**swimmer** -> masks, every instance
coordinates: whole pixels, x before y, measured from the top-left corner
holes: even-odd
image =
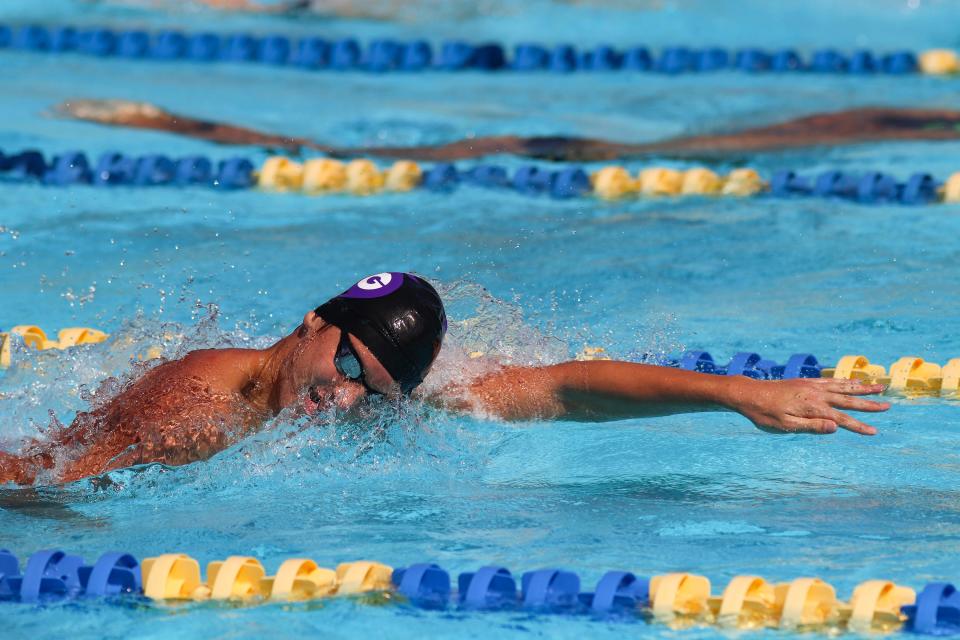
[[[390,19],[398,17],[401,13],[400,9],[405,3],[387,0],[359,3],[353,0],[198,0],[199,3],[210,8],[235,12],[279,14],[284,15],[301,15],[304,11],[332,17],[378,19]]]
[[[164,131],[221,144],[236,145],[257,145],[294,154],[310,150],[341,158],[363,156],[429,161],[451,161],[476,158],[503,153],[554,161],[589,162],[653,156],[684,158],[728,157],[744,154],[781,151],[786,149],[898,140],[960,140],[960,111],[944,110],[883,108],[862,108],[839,112],[815,114],[772,125],[753,128],[738,132],[683,137],[648,143],[620,143],[597,139],[556,136],[523,137],[507,135],[472,138],[434,146],[338,148],[306,139],[260,132],[252,129],[170,113],[152,104],[118,100],[74,99],[54,107],[55,115],[101,124]]]
[[[180,359],[157,365],[101,406],[78,414],[70,427],[57,429],[47,441],[29,440],[18,455],[0,452],[0,483],[68,482],[129,466],[150,463],[181,465],[204,460],[259,429],[268,419],[287,409],[301,415],[331,409],[348,412],[372,396],[398,397],[410,394],[450,411],[468,412],[509,420],[569,420],[604,421],[702,411],[736,411],[766,432],[829,434],[840,428],[864,435],[875,435],[876,429],[848,415],[844,410],[878,412],[887,410],[890,404],[857,397],[882,392],[883,387],[849,380],[819,379],[760,381],[740,376],[718,376],[665,367],[619,361],[574,361],[540,367],[506,366],[464,384],[452,383],[429,395],[416,392],[441,348],[447,325],[443,304],[433,286],[412,273],[375,273],[306,314],[296,330],[266,349],[212,349],[193,351]]]
[[[286,14],[302,10],[311,7],[311,0],[295,0],[276,2],[271,2],[264,0],[199,0],[200,4],[216,9],[240,12]]]
[[[509,12],[510,3],[506,1],[500,2],[501,7],[496,7],[493,0],[487,0],[479,5],[471,0],[421,0],[414,2],[407,0],[366,0],[362,3],[355,0],[112,0],[112,4],[119,4],[171,10],[189,10],[201,7],[227,12],[265,14],[299,19],[305,17],[358,19],[407,22],[430,22],[442,17],[449,19],[458,19]],[[90,2],[103,0],[86,0]]]

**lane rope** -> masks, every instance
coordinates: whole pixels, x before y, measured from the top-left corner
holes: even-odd
[[[960,57],[953,49],[930,49],[919,52],[902,50],[879,54],[863,49],[845,52],[832,48],[817,49],[806,56],[791,48],[770,50],[750,46],[736,50],[673,46],[654,51],[644,46],[618,48],[603,44],[590,48],[578,48],[571,44],[517,43],[508,55],[508,46],[497,42],[475,43],[452,39],[435,45],[423,39],[408,41],[374,39],[365,46],[351,36],[334,40],[316,37],[292,38],[282,35],[199,32],[126,30],[101,27],[80,28],[67,25],[0,25],[0,49],[48,53],[74,53],[103,58],[113,57],[138,60],[179,61],[207,64],[215,62],[266,64],[314,71],[417,72],[437,71],[530,72],[653,72],[670,75],[714,72],[726,70],[753,73],[795,73],[804,72],[859,75],[882,74],[898,75],[911,74],[946,75],[960,73]]]
[[[170,603],[181,601],[231,601],[251,606],[269,602],[293,602],[345,596],[379,604],[393,601],[399,605],[438,610],[453,608],[470,611],[523,610],[545,614],[583,615],[614,620],[643,619],[650,623],[682,627],[711,625],[740,629],[797,629],[833,632],[884,633],[902,630],[925,634],[943,635],[960,633],[960,595],[950,583],[930,583],[919,592],[888,580],[868,580],[857,585],[848,601],[838,599],[834,587],[820,578],[804,577],[776,585],[756,575],[734,576],[720,594],[713,595],[709,578],[691,573],[671,573],[647,577],[618,569],[603,574],[592,591],[583,590],[577,573],[559,568],[538,569],[516,576],[503,566],[489,566],[459,574],[455,583],[441,566],[427,562],[396,568],[370,560],[341,563],[334,569],[323,568],[309,558],[287,558],[271,576],[257,558],[249,556],[234,556],[208,563],[204,580],[199,562],[185,553],[169,553],[139,561],[130,553],[109,551],[89,566],[82,557],[55,550],[38,551],[29,557],[21,571],[20,560],[7,550],[0,550],[0,601],[36,604],[94,598],[120,602],[141,599]],[[71,609],[60,609],[58,615],[69,616]]]
[[[960,203],[960,171],[941,182],[928,173],[918,172],[903,181],[877,170],[857,173],[828,170],[815,175],[802,175],[790,170],[778,171],[767,179],[753,168],[736,168],[723,175],[704,167],[678,168],[650,166],[633,173],[625,166],[613,165],[593,170],[573,164],[560,168],[527,164],[512,170],[496,164],[478,164],[464,168],[445,162],[426,166],[404,159],[384,168],[365,158],[345,162],[329,158],[312,158],[301,163],[284,156],[270,156],[257,167],[249,158],[235,157],[217,161],[198,155],[175,158],[157,154],[135,156],[113,151],[104,152],[92,163],[83,152],[71,151],[47,157],[39,151],[30,149],[12,153],[0,152],[0,179],[11,183],[28,182],[61,187],[81,185],[100,187],[205,187],[227,190],[257,189],[268,192],[313,195],[349,195],[366,196],[384,193],[401,193],[419,189],[437,192],[452,192],[462,185],[513,191],[518,194],[566,199],[584,197],[614,200],[634,198],[727,197],[828,198],[843,199],[867,205],[921,205],[935,202]]]

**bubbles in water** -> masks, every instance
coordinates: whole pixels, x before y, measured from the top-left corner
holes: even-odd
[[[568,359],[569,345],[558,339],[544,334],[525,322],[521,309],[496,298],[480,285],[461,281],[450,284],[435,283],[444,303],[450,323],[444,345],[423,385],[423,390],[429,394],[451,384],[462,384],[504,365],[533,366],[556,363]]]
[[[61,296],[68,301],[71,307],[76,306],[82,307],[91,302],[95,299],[96,289],[96,282],[87,287],[86,292],[75,293],[72,288],[68,288]]]

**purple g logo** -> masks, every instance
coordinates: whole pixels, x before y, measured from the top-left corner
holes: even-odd
[[[356,286],[364,290],[372,291],[388,286],[392,280],[392,275],[387,272],[386,272],[370,276],[365,279],[358,282]]]
[[[390,294],[399,289],[403,282],[404,274],[396,272],[383,272],[366,277],[361,280],[339,297],[367,299],[383,297]]]

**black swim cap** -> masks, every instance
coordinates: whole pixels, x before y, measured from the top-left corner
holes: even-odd
[[[421,383],[440,349],[447,325],[443,304],[435,289],[423,279],[408,273],[386,272],[373,275],[361,280],[348,290],[318,307],[315,311],[323,320],[356,337],[362,342],[400,385],[402,392],[407,393]]]

